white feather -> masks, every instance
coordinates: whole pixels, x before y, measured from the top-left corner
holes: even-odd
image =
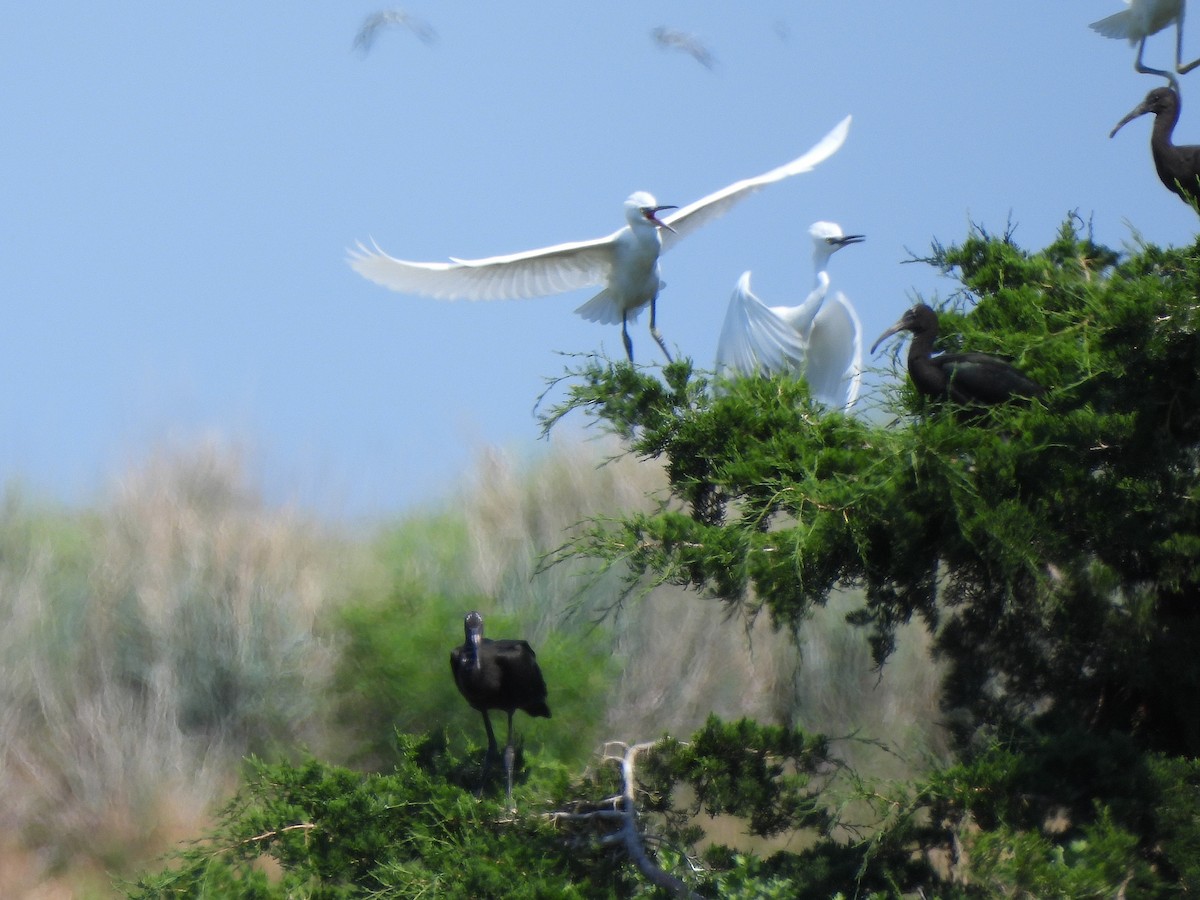
[[[815,286],[801,305],[768,307],[749,291],[749,273],[743,274],[733,295],[718,343],[717,371],[739,376],[790,374],[806,378],[813,398],[835,409],[849,409],[857,399],[861,383],[862,363],[861,323],[849,299],[840,292],[829,293],[828,261],[835,251],[862,237],[845,235],[835,223],[817,222],[809,230],[814,246]],[[791,334],[788,338],[781,337],[781,331]]]
[[[762,175],[736,182],[658,220],[653,213],[660,208],[652,195],[637,191],[625,201],[626,226],[604,237],[476,260],[452,259],[448,262],[412,262],[392,257],[377,247],[362,246],[349,252],[348,264],[365,278],[396,291],[445,299],[495,300],[527,298],[567,292],[588,286],[604,285],[604,290],[576,310],[583,317],[607,324],[623,322],[653,301],[663,285],[658,269],[658,256],[687,234],[728,211],[737,202],[769,184],[811,170],[842,147],[851,121],[849,115],[805,154]]]

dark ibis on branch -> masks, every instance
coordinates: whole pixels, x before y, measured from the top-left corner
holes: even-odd
[[[991,405],[1019,397],[1031,397],[1043,394],[1045,389],[1000,357],[975,352],[932,354],[938,330],[938,318],[933,309],[922,303],[908,310],[903,317],[878,338],[871,349],[872,354],[886,338],[901,331],[910,331],[912,335],[907,364],[910,377],[919,392],[929,397],[949,399],[963,405]]]
[[[514,712],[519,709],[534,717],[551,717],[551,711],[546,703],[547,689],[533,650],[527,641],[516,639],[491,640],[483,637],[483,617],[479,612],[471,611],[464,618],[465,639],[463,644],[450,652],[450,664],[457,687],[470,706],[482,712],[488,739],[488,748],[484,763],[482,777],[485,782],[491,764],[497,753],[497,743],[489,716],[489,709],[503,710],[508,716],[508,733],[504,757],[507,777],[507,796],[511,800],[514,755],[512,721]]]
[[[1110,138],[1127,123],[1144,114],[1154,113],[1155,119],[1151,134],[1151,150],[1158,176],[1164,185],[1186,202],[1193,205],[1200,197],[1200,146],[1194,145],[1178,146],[1172,143],[1172,134],[1180,113],[1180,98],[1176,91],[1168,87],[1159,87],[1149,92],[1145,99],[1118,123],[1110,133]]]

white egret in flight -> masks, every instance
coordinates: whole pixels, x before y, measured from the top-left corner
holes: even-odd
[[[1163,76],[1178,90],[1178,82],[1173,73],[1164,70],[1149,68],[1143,64],[1143,55],[1146,38],[1174,23],[1176,30],[1175,73],[1186,74],[1200,64],[1200,58],[1185,65],[1182,62],[1182,31],[1185,9],[1185,0],[1125,0],[1128,8],[1093,23],[1089,27],[1106,37],[1129,40],[1130,44],[1138,43],[1138,53],[1133,67],[1138,72]]]
[[[527,298],[562,293],[593,285],[605,285],[602,291],[575,311],[586,319],[605,324],[621,324],[624,347],[631,362],[634,354],[626,323],[645,307],[650,306],[650,332],[670,361],[671,357],[656,325],[656,298],[663,285],[659,271],[659,254],[675,245],[678,240],[728,211],[733,205],[764,186],[810,170],[836,152],[846,139],[851,119],[849,115],[803,156],[763,174],[736,182],[659,219],[658,212],[676,207],[659,205],[652,195],[638,191],[625,200],[626,226],[603,238],[568,243],[507,255],[474,260],[451,258],[451,262],[410,262],[391,257],[377,247],[371,250],[361,246],[350,252],[349,265],[363,277],[396,291],[445,299],[491,300]]]
[[[729,375],[782,374],[804,375],[813,397],[832,408],[849,409],[857,399],[861,382],[862,362],[861,322],[848,298],[841,291],[830,292],[829,260],[838,249],[865,240],[862,235],[845,235],[839,225],[825,221],[815,223],[808,229],[814,245],[815,287],[801,305],[769,307],[750,291],[750,272],[743,274],[731,299],[718,344],[716,369]]]

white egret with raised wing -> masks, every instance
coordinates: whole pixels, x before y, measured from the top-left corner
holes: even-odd
[[[810,170],[839,150],[846,137],[852,117],[848,116],[807,152],[793,161],[758,176],[739,181],[660,218],[658,212],[676,207],[659,205],[653,196],[639,190],[625,201],[626,226],[605,237],[470,261],[451,257],[451,262],[410,262],[391,257],[378,248],[359,247],[350,253],[349,264],[363,277],[396,291],[445,299],[491,300],[529,298],[566,292],[603,283],[604,290],[575,310],[584,318],[604,324],[621,324],[625,350],[631,362],[634,354],[626,323],[648,305],[650,309],[650,332],[670,361],[671,357],[656,325],[656,299],[663,285],[659,271],[659,254],[675,245],[678,240],[728,211],[734,204],[767,185]]]
[[[728,375],[751,376],[789,373],[805,377],[813,397],[832,408],[849,409],[857,399],[861,382],[862,362],[861,322],[849,299],[840,291],[830,292],[829,260],[838,249],[864,240],[863,235],[845,235],[837,223],[821,221],[810,226],[817,283],[802,305],[769,307],[750,291],[750,272],[743,274],[731,299],[718,343],[717,370]]]
[[[1089,27],[1106,37],[1129,40],[1130,44],[1138,43],[1138,50],[1134,65],[1135,71],[1163,76],[1178,90],[1178,83],[1174,73],[1164,70],[1144,66],[1143,59],[1146,38],[1161,31],[1174,22],[1176,30],[1175,73],[1186,74],[1200,64],[1200,58],[1185,65],[1182,61],[1182,32],[1185,9],[1185,0],[1125,0],[1127,8],[1093,23]]]

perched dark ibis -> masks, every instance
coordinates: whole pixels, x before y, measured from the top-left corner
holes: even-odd
[[[1131,44],[1138,43],[1138,51],[1134,65],[1135,71],[1163,76],[1174,85],[1178,83],[1173,73],[1144,66],[1143,59],[1146,38],[1174,23],[1176,31],[1175,73],[1186,74],[1200,64],[1200,59],[1184,64],[1182,60],[1182,29],[1185,11],[1185,0],[1126,0],[1127,8],[1093,23],[1089,27],[1106,37],[1129,40]]]
[[[1159,87],[1149,92],[1145,99],[1118,123],[1110,133],[1110,139],[1122,127],[1133,119],[1148,113],[1154,114],[1155,120],[1151,134],[1151,150],[1158,176],[1167,189],[1179,195],[1185,202],[1194,203],[1200,196],[1200,146],[1192,145],[1178,146],[1172,143],[1172,134],[1180,113],[1180,97],[1176,91],[1168,87]]]
[[[947,398],[964,405],[991,405],[1019,397],[1031,397],[1043,394],[1045,389],[1003,359],[986,354],[973,352],[932,355],[938,328],[937,314],[928,305],[921,303],[908,310],[903,317],[878,338],[871,349],[872,354],[886,338],[901,331],[910,331],[912,335],[907,364],[910,377],[919,392],[930,397]]]
[[[497,744],[488,711],[494,709],[503,710],[508,716],[508,733],[504,757],[507,777],[507,795],[511,801],[514,755],[512,721],[514,712],[519,709],[534,717],[551,717],[551,711],[546,703],[547,689],[533,649],[527,641],[518,639],[491,640],[483,637],[483,617],[478,611],[471,611],[464,618],[465,639],[463,644],[450,652],[450,664],[457,687],[470,706],[482,713],[488,739],[488,748],[483,767],[483,781],[497,752]]]

